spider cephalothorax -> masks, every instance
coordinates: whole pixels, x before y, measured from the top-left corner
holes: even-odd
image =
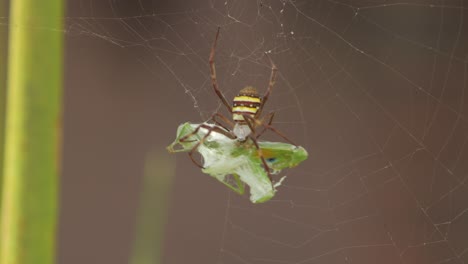
[[[250,139],[256,148],[259,156],[267,173],[271,180],[270,170],[259,146],[257,140],[266,130],[270,130],[274,132],[290,143],[296,145],[284,135],[273,127],[271,125],[275,112],[271,112],[262,118],[261,113],[275,83],[277,69],[271,58],[271,74],[269,84],[266,92],[261,98],[256,90],[253,86],[248,86],[240,90],[239,94],[234,98],[232,107],[219,89],[217,81],[214,58],[217,41],[219,34],[219,27],[210,53],[209,62],[211,75],[210,75],[213,88],[222,103],[232,115],[232,121],[220,113],[216,113],[207,121],[213,121],[216,125],[201,124],[191,133],[181,138],[180,141],[183,142],[189,139],[193,135],[197,133],[200,128],[207,129],[207,133],[193,148],[189,153],[190,157],[195,164],[201,168],[204,168],[194,160],[193,153],[213,131],[224,135],[229,138],[238,140],[242,144]],[[259,133],[255,128],[261,127],[263,128]],[[223,121],[223,125],[220,121]]]

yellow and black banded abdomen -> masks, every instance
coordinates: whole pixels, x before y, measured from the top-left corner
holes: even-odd
[[[245,121],[243,115],[248,115],[252,117],[254,117],[258,110],[261,104],[261,100],[259,96],[254,94],[251,94],[241,93],[246,89],[244,88],[239,95],[234,98],[233,102],[233,106],[232,110],[233,114],[233,120],[237,122],[241,122]]]

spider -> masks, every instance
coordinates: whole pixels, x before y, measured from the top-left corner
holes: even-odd
[[[240,90],[239,94],[234,97],[232,107],[228,102],[220,90],[217,82],[214,58],[220,27],[218,27],[215,39],[210,52],[209,61],[212,85],[216,94],[228,111],[232,116],[232,121],[222,114],[218,112],[214,113],[208,121],[213,121],[216,125],[201,124],[191,133],[181,138],[180,142],[187,142],[190,137],[198,132],[201,127],[208,131],[203,138],[195,144],[189,153],[190,158],[194,164],[203,169],[201,165],[195,161],[193,154],[204,141],[213,131],[222,134],[231,139],[236,140],[241,144],[245,144],[249,138],[252,141],[256,149],[271,182],[273,183],[270,169],[258,144],[257,140],[267,129],[272,131],[293,145],[297,146],[282,133],[271,126],[275,113],[271,112],[261,118],[263,108],[268,99],[275,82],[278,69],[270,57],[271,69],[271,74],[269,84],[267,90],[261,98],[256,89],[250,85]],[[230,127],[230,129],[218,121],[218,118]],[[262,130],[258,133],[257,128],[262,126]]]

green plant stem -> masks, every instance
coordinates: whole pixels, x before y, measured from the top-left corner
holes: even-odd
[[[62,28],[64,7],[61,0],[15,0],[11,2],[9,29],[9,46],[7,96],[4,177],[0,237],[0,264],[46,264],[54,263],[55,255],[55,248],[59,163],[59,154],[61,127],[60,122],[63,44]]]
[[[162,263],[162,255],[164,231],[168,214],[168,206],[171,187],[175,172],[175,162],[173,157],[164,152],[151,153],[147,156],[141,193],[139,210],[137,215],[135,237],[131,258],[129,264],[157,264]]]
[[[4,147],[5,131],[5,121],[6,89],[6,77],[7,49],[7,45],[8,31],[6,26],[0,26],[0,213],[1,211],[2,192],[3,178]],[[6,0],[0,0],[0,18],[7,18],[7,4]]]

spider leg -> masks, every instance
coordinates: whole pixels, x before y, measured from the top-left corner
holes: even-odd
[[[271,64],[271,74],[268,88],[262,99],[261,104],[255,116],[256,118],[260,117],[262,111],[264,106],[268,99],[272,89],[276,81],[277,71],[278,70],[272,59],[267,55]]]
[[[227,129],[214,118],[217,116],[228,122],[227,123],[232,126],[232,122],[231,122],[225,117],[221,114],[219,113],[215,113],[206,121],[212,121],[219,125],[221,127],[225,129],[226,129],[226,131],[221,129],[218,127],[212,128],[217,132],[231,139],[235,139],[236,137],[229,132],[229,129]],[[189,142],[187,139],[192,136],[196,134],[199,130],[200,128],[204,128],[208,130],[213,126],[205,125],[207,124],[203,123],[198,126],[190,133],[186,135],[179,139],[179,141],[184,142]]]
[[[251,131],[251,134],[255,134],[255,126],[256,124],[255,119],[247,114],[242,114],[242,115],[244,119],[244,120],[249,127]]]
[[[266,162],[261,149],[259,146],[257,141],[254,135],[255,135],[255,129],[254,125],[255,123],[255,119],[246,114],[243,114],[244,119],[251,130],[252,132],[249,136],[250,140],[251,139],[255,146],[257,150],[259,156],[263,164],[264,168],[267,173],[268,177],[269,178],[272,185],[273,185],[273,180],[272,176],[270,172],[270,169]]]
[[[289,143],[295,146],[299,146],[293,142],[288,138],[281,132],[272,126],[271,125],[263,124],[261,125],[263,126],[267,129],[271,130],[272,131],[281,137]]]
[[[263,130],[256,136],[257,140],[266,130],[270,130],[272,131],[284,139],[289,143],[295,146],[297,146],[298,145],[293,142],[281,132],[275,128],[271,125],[275,114],[274,112],[271,112],[265,116],[264,120],[269,120],[267,124],[266,125],[263,121],[259,123],[263,126]]]
[[[272,176],[270,172],[270,169],[267,163],[266,162],[261,149],[259,146],[257,141],[254,136],[250,135],[249,138],[251,139],[255,146],[257,150],[259,156],[262,162],[264,168],[267,173],[267,175],[272,185],[273,185],[273,180]]]
[[[226,107],[231,114],[232,112],[232,107],[231,107],[226,99],[219,89],[216,77],[216,72],[214,58],[216,46],[220,30],[220,27],[218,27],[215,39],[210,53],[209,60],[211,76],[211,81],[215,92],[222,102]]]
[[[202,169],[204,169],[204,167],[194,160],[193,154],[204,141],[211,133],[213,131],[213,127],[210,127],[206,135],[198,142],[196,144],[190,151],[189,154],[188,152],[190,158],[195,165]]]
[[[234,127],[234,123],[232,122],[226,117],[222,114],[217,112],[211,118],[211,120],[218,125],[229,131],[231,129],[229,129],[217,120],[216,121],[216,117],[218,117],[228,125],[232,129]]]
[[[275,114],[275,112],[271,112],[267,114],[263,119],[262,124],[264,120],[268,120],[267,124],[270,125],[271,125]],[[259,133],[258,134],[256,137],[257,140],[260,136],[262,136],[265,131],[266,133],[267,128],[263,127],[263,130]]]
[[[211,129],[211,127],[204,124],[200,124],[194,131],[190,133],[179,139],[180,142],[189,142],[188,138],[189,138],[194,135],[198,132],[200,128]],[[190,158],[195,165],[201,168],[203,168],[203,166],[202,166],[194,160],[193,155],[194,150],[195,150],[199,147],[200,143],[200,141],[190,150],[189,155]],[[190,140],[190,142],[193,141],[195,140]]]
[[[188,134],[184,136],[179,139],[180,142],[192,142],[196,140],[188,140],[188,138],[196,134],[201,127],[205,128],[205,124],[200,124],[195,130]]]
[[[224,135],[231,138],[232,139],[234,139],[233,135],[228,134],[228,132],[219,127],[215,126],[204,126],[205,129],[208,129],[208,131],[205,135],[200,141],[196,143],[194,147],[190,150],[189,155],[193,163],[202,169],[204,169],[204,167],[194,160],[196,159],[193,158],[193,154],[198,148],[208,137],[213,131]]]
[[[208,131],[201,140],[197,142],[188,154],[193,163],[200,168],[203,169],[204,167],[194,160],[193,154],[204,141],[213,131],[222,134],[227,137],[233,139],[237,138],[224,129],[217,126],[210,126],[203,123],[204,124],[201,124],[192,132],[179,139],[180,142],[188,142],[188,140],[187,139],[196,134],[199,130],[201,128],[207,129]]]

